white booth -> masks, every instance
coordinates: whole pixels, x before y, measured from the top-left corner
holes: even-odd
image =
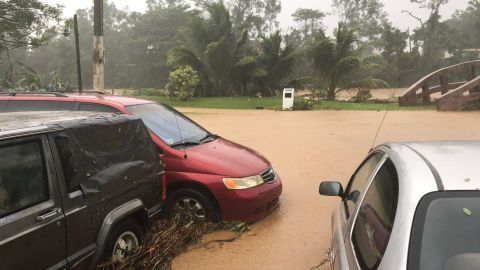
[[[285,88],[283,91],[283,110],[289,110],[293,108],[294,102],[294,95],[295,89],[291,88]]]

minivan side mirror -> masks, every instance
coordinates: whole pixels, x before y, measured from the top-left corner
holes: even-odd
[[[319,192],[321,195],[328,196],[337,196],[341,197],[344,195],[344,191],[341,183],[337,182],[327,181],[321,183],[319,188]]]

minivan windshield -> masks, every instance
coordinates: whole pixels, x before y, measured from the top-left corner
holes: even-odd
[[[426,196],[421,202],[416,214],[411,239],[411,245],[409,259],[409,269],[417,269],[432,270],[443,269],[447,270],[462,269],[477,269],[480,262],[480,192],[476,191],[474,192],[437,192]]]
[[[158,103],[150,103],[146,104],[136,105],[126,107],[127,111],[133,115],[141,118],[145,124],[152,132],[169,145],[173,147],[183,145],[191,146],[199,144],[210,135],[207,131],[183,115],[172,108]]]

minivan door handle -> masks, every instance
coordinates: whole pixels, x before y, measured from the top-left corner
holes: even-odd
[[[54,209],[49,211],[43,214],[36,217],[36,220],[39,221],[43,221],[54,217],[58,215],[62,212],[61,208],[56,208]]]

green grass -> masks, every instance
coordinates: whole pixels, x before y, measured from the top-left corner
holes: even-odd
[[[253,97],[223,97],[201,98],[193,98],[184,102],[173,99],[154,96],[141,96],[139,98],[162,102],[174,107],[201,108],[226,109],[255,109],[258,107],[262,107],[266,109],[271,109],[280,108],[282,103],[282,97],[276,97],[259,98]],[[370,111],[386,110],[388,104],[361,103],[357,103],[333,101],[322,101],[321,104],[317,104],[314,106],[314,110],[347,110]],[[436,110],[435,106],[418,106],[400,107],[398,103],[390,104],[390,110],[395,111],[411,111]]]
[[[387,104],[363,103],[342,102],[334,101],[325,101],[320,104],[314,105],[314,110],[341,110],[374,111],[383,111],[387,109],[387,107],[392,111],[417,111],[436,110],[436,107],[434,105],[422,106],[412,106],[400,107],[398,103],[393,103],[389,105]]]

